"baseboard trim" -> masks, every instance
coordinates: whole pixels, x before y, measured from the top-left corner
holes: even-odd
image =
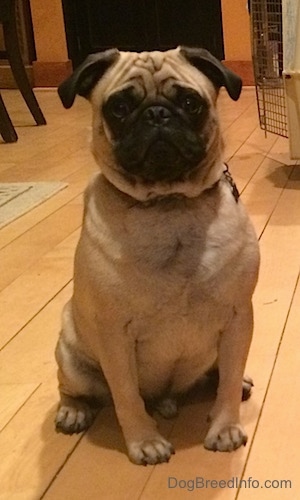
[[[70,60],[63,62],[49,62],[33,61],[33,77],[34,87],[56,87],[65,79],[72,73],[72,64]]]
[[[253,69],[252,61],[236,61],[226,60],[222,62],[230,69],[236,73],[242,78],[243,82],[243,86],[253,86],[255,83]]]
[[[14,89],[18,88],[17,86],[10,67],[8,62],[4,61],[0,63],[0,88],[5,89]],[[33,73],[32,66],[26,65],[25,68],[27,76],[32,87],[33,83]]]

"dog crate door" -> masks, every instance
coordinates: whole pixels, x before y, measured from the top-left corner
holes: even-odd
[[[282,0],[251,0],[251,17],[252,51],[257,100],[260,124],[261,128],[267,131],[286,137],[288,136],[285,95],[283,77],[283,42],[282,19]]]

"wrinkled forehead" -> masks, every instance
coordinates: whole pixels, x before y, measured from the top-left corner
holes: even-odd
[[[135,52],[120,52],[120,56],[116,64],[111,68],[107,72],[95,88],[94,93],[96,99],[101,98],[105,101],[112,93],[117,92],[129,86],[134,84],[135,91],[139,93],[143,96],[154,97],[158,95],[167,94],[169,89],[174,85],[174,83],[194,89],[204,97],[208,97],[214,95],[214,87],[205,75],[200,72],[186,61],[180,53],[180,49],[178,48],[163,52],[158,51],[137,53]]]

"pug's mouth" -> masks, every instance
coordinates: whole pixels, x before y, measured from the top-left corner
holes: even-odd
[[[137,143],[128,149],[120,147],[116,149],[115,153],[119,164],[126,173],[140,178],[145,182],[153,183],[156,182],[173,182],[181,180],[187,175],[197,168],[205,156],[205,148],[198,143],[197,147],[188,145],[174,144],[174,140],[170,140],[160,137],[142,145]]]

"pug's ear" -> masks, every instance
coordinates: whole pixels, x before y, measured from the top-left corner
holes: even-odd
[[[117,49],[110,49],[102,52],[89,55],[86,59],[80,66],[76,68],[72,75],[63,82],[58,88],[58,93],[65,108],[70,108],[73,104],[77,94],[86,98],[87,98],[93,88],[106,71],[118,58],[120,54]]]
[[[224,86],[232,99],[236,101],[239,97],[242,89],[242,81],[240,77],[225,66],[206,49],[198,48],[191,48],[182,46],[180,49],[180,54],[184,56],[189,62],[210,79],[217,88]]]

